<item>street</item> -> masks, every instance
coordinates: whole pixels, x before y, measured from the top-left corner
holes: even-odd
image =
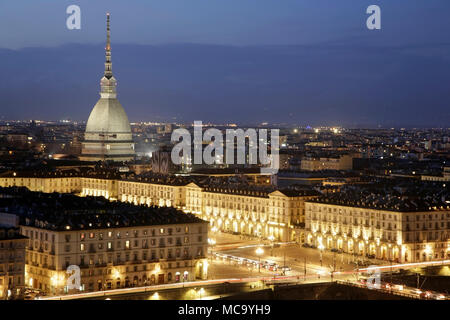
[[[357,260],[353,255],[342,253],[336,253],[303,247],[295,243],[281,244],[273,244],[269,241],[261,241],[257,239],[245,239],[241,236],[217,232],[213,236],[216,244],[211,248],[210,252],[215,253],[220,253],[228,256],[239,257],[256,261],[277,263],[279,267],[287,266],[292,269],[284,274],[287,275],[301,275],[301,276],[313,274],[319,276],[318,273],[327,274],[333,271],[353,271],[358,266],[353,262]],[[215,261],[211,265],[210,273],[212,278],[233,274],[250,276],[259,272],[257,267],[249,267],[245,264],[240,264],[232,259],[219,259],[210,257]],[[269,273],[278,275],[282,275],[282,270],[270,271],[260,267],[262,273]],[[377,264],[373,261],[365,265]],[[260,251],[258,256],[257,251],[258,247]],[[361,261],[361,257],[356,258]]]

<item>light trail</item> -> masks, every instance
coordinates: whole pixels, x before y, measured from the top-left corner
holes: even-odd
[[[391,265],[371,266],[371,267],[356,269],[360,272],[374,271],[381,270],[389,269],[404,268],[410,268],[428,266],[433,266],[446,265],[450,264],[450,260],[442,260],[438,261],[431,261],[423,262],[411,263],[399,264]]]
[[[371,267],[345,271],[337,271],[333,272],[329,271],[325,268],[320,269],[317,273],[303,275],[281,276],[268,276],[241,278],[229,278],[209,280],[195,281],[156,285],[143,287],[126,288],[92,292],[46,297],[40,297],[36,300],[64,300],[79,299],[103,297],[117,295],[149,292],[167,289],[176,289],[188,287],[202,286],[229,283],[246,283],[262,281],[273,283],[282,282],[286,282],[294,280],[297,281],[309,279],[315,279],[320,280],[320,275],[325,278],[321,281],[315,281],[318,282],[329,282],[324,280],[328,276],[351,275],[367,272],[382,271],[401,268],[409,268],[438,265],[446,265],[450,264],[450,260],[442,260],[440,261],[431,261],[425,262],[375,266]]]
[[[156,285],[143,287],[127,288],[82,293],[45,297],[40,297],[36,300],[63,300],[80,299],[100,297],[126,294],[150,292],[167,289],[174,289],[194,287],[228,283],[248,283],[261,281],[272,282],[291,280],[299,280],[300,276],[279,276],[275,277],[271,276],[267,276],[263,277],[235,278],[220,279],[210,280],[194,281],[182,283],[168,284]],[[308,275],[308,277],[317,277],[317,275]]]

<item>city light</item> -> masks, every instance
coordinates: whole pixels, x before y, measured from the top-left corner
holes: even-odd
[[[445,279],[450,273],[450,129],[447,118],[450,101],[442,75],[448,76],[450,46],[429,45],[447,37],[446,7],[426,9],[410,5],[394,26],[406,22],[402,35],[387,24],[381,34],[380,6],[348,6],[330,2],[331,10],[322,10],[323,5],[288,5],[278,10],[264,4],[230,10],[231,1],[186,10],[173,4],[161,9],[165,19],[151,19],[151,27],[142,27],[154,5],[114,4],[100,12],[86,1],[82,6],[72,4],[38,12],[38,24],[33,10],[23,10],[15,18],[15,5],[6,6],[8,19],[0,21],[7,36],[3,37],[0,63],[2,91],[0,98],[0,300],[143,299],[162,306],[160,300],[253,299],[419,299],[450,300]],[[243,42],[238,45],[169,45],[157,50],[148,44],[159,27],[158,42],[164,43],[183,38],[188,42],[203,40],[209,43]],[[329,20],[325,15],[331,11],[333,28],[316,28],[315,23]],[[385,50],[392,43],[401,48],[414,39],[413,50]],[[419,37],[405,17],[421,22]],[[390,20],[398,12],[385,3]],[[253,12],[243,20],[230,14]],[[129,42],[119,48],[116,61],[115,42]],[[314,32],[284,32],[299,27]],[[63,44],[79,39],[76,47]],[[163,318],[176,309],[165,308]],[[194,311],[211,310],[205,304]],[[220,14],[210,23],[211,12]],[[339,39],[351,39],[338,47]],[[214,309],[210,318],[221,317]],[[337,6],[349,11],[341,15]],[[47,32],[49,22],[54,32]]]

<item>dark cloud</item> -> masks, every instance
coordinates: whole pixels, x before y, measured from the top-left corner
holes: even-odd
[[[450,122],[450,44],[442,43],[417,46],[377,46],[350,40],[317,45],[256,46],[228,46],[189,44],[150,46],[152,45],[113,45],[113,70],[118,80],[119,97],[131,120],[201,120],[205,121],[253,123],[263,121],[309,124],[360,125],[447,126]],[[29,48],[17,50],[0,50],[0,105],[3,119],[65,119],[86,120],[92,107],[98,98],[99,82],[103,68],[103,45],[66,45],[52,48]]]

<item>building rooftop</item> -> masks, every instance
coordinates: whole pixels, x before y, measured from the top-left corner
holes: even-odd
[[[450,186],[441,183],[405,180],[380,179],[367,184],[351,184],[339,187],[340,192],[329,192],[318,198],[308,201],[330,204],[353,207],[367,208],[381,210],[405,212],[442,210],[450,210]]]
[[[191,214],[184,213],[172,207],[141,206],[120,202],[112,202],[102,197],[79,197],[69,194],[31,192],[27,188],[0,188],[0,211],[18,215],[20,219],[20,224],[56,231],[108,228],[117,228],[135,226],[178,224],[199,223],[204,221]]]
[[[9,226],[4,226],[0,225],[0,241],[3,240],[10,240],[21,239],[25,239],[26,237],[20,234],[20,228],[13,227]]]
[[[0,174],[0,178],[4,177],[25,178],[72,178],[77,177],[107,179],[113,179],[125,181],[165,185],[176,186],[185,186],[190,183],[194,183],[208,192],[226,193],[264,197],[268,197],[268,194],[278,190],[279,191],[290,197],[299,196],[313,196],[319,193],[305,186],[301,187],[297,186],[280,189],[272,185],[258,185],[253,183],[249,183],[246,177],[241,175],[227,176],[205,176],[201,175],[185,176],[158,174],[152,172],[148,172],[138,175],[131,172],[120,172],[115,169],[101,168],[91,168],[85,167],[62,170],[31,171],[16,171],[14,177],[14,172],[10,171]]]

